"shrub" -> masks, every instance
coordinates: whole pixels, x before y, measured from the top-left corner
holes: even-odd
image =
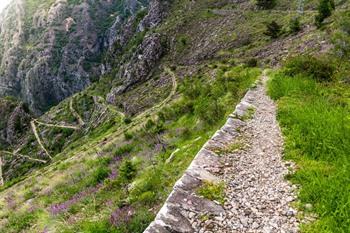
[[[24,195],[25,200],[28,200],[33,198],[34,196],[35,198],[35,192],[33,190],[29,190],[25,192]]]
[[[137,170],[135,165],[129,159],[125,159],[120,166],[119,170],[120,178],[123,183],[126,183],[132,180],[136,175]]]
[[[163,186],[162,185],[162,177],[158,174],[161,174],[162,171],[159,169],[153,169],[153,168],[147,170],[141,174],[141,178],[136,180],[135,181],[129,195],[132,202],[139,202],[147,204],[151,204],[155,202],[156,201],[158,196],[161,192],[159,192],[159,187]]]
[[[128,225],[128,232],[132,233],[137,232],[143,232],[152,221],[154,218],[155,217],[153,213],[147,209],[138,209],[136,213],[134,215],[132,219]]]
[[[152,135],[156,135],[162,133],[165,129],[165,125],[164,127],[163,121],[160,120],[156,122],[152,121],[154,120],[149,119],[146,123],[144,127],[144,130],[147,134]]]
[[[124,138],[129,141],[130,140],[134,137],[133,136],[131,133],[127,132],[124,133]]]
[[[134,211],[135,210],[131,207],[129,206],[125,206],[115,210],[111,215],[110,218],[110,224],[116,227],[119,227],[130,222],[132,218]]]
[[[258,65],[258,60],[255,58],[249,58],[245,63],[247,67],[257,67]]]
[[[285,65],[286,69],[285,72],[287,75],[294,76],[300,74],[302,74],[306,76],[309,76],[316,80],[321,81],[329,81],[332,79],[333,75],[335,72],[335,67],[333,63],[329,59],[322,57],[316,57],[308,55],[303,55],[305,56],[299,56],[292,58],[287,61]]]
[[[333,0],[320,0],[320,2],[318,8],[318,13],[315,17],[315,22],[317,27],[323,26],[322,25],[323,21],[330,16],[331,16],[332,12],[335,8],[335,5]]]
[[[266,26],[266,30],[264,34],[272,38],[273,39],[275,39],[279,37],[281,33],[282,26],[277,23],[276,21],[273,21],[269,23]]]
[[[92,185],[95,185],[102,182],[103,181],[108,177],[110,173],[110,169],[107,167],[103,167],[101,166],[96,169],[92,175]]]
[[[202,88],[202,84],[200,78],[201,77],[196,77],[192,78],[186,78],[182,86],[181,85],[181,90],[185,97],[191,100],[192,100],[199,97],[201,93]]]
[[[128,117],[124,118],[124,123],[126,124],[130,124],[132,121],[132,119]]]
[[[129,144],[127,144],[118,148],[114,151],[114,156],[118,157],[121,156],[122,156],[129,153],[133,150],[133,145]]]
[[[276,0],[257,0],[256,4],[259,9],[270,9],[274,8],[276,4]]]
[[[195,114],[198,115],[201,120],[208,124],[211,124],[216,122],[217,121],[222,119],[224,115],[224,106],[220,103],[218,99],[214,97],[209,97],[207,98],[203,97],[203,99],[199,100],[198,103],[195,108]]]
[[[292,33],[296,33],[300,31],[301,30],[301,26],[300,21],[298,17],[293,18],[290,22],[290,26],[289,24],[290,30]]]

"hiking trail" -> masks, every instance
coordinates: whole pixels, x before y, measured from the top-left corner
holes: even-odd
[[[268,78],[265,71],[261,78],[256,84],[245,96],[237,106],[235,112],[231,114],[225,125],[205,144],[183,176],[175,185],[173,191],[158,214],[154,222],[146,229],[145,233],[165,232],[188,232],[211,233],[218,232],[222,233],[249,232],[298,232],[297,211],[291,207],[291,203],[296,199],[295,187],[285,180],[285,175],[289,173],[288,166],[293,167],[293,164],[282,160],[283,142],[281,131],[276,118],[276,104],[266,95],[266,83]],[[217,201],[207,199],[199,195],[197,191],[207,183],[215,185],[224,184],[224,204]]]

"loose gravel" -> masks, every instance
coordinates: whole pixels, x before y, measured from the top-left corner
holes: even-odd
[[[295,187],[285,180],[284,176],[289,172],[288,167],[292,167],[292,163],[286,163],[282,161],[283,141],[280,128],[276,119],[276,106],[272,100],[266,95],[266,83],[267,77],[263,75],[262,82],[258,86],[245,97],[247,105],[255,111],[251,119],[246,120],[246,125],[242,127],[238,145],[243,144],[242,148],[233,152],[229,153],[224,156],[225,164],[224,173],[218,176],[226,182],[226,202],[224,206],[225,212],[220,216],[210,220],[204,221],[193,220],[197,232],[228,232],[232,233],[237,232],[281,232],[298,232],[298,221],[296,217],[297,211],[290,206],[290,203],[296,199]]]
[[[266,84],[267,78],[264,74],[259,83],[247,93],[225,124],[203,147],[198,153],[190,166],[180,180],[176,183],[172,192],[155,219],[145,231],[145,233],[191,233],[195,232],[204,233],[297,233],[299,223],[296,210],[292,208],[292,202],[296,200],[296,188],[285,179],[285,175],[294,170],[294,164],[282,161],[283,141],[280,128],[276,119],[276,106],[266,93]],[[197,191],[208,182],[214,184],[225,184],[224,194],[225,198],[225,204],[203,198]]]

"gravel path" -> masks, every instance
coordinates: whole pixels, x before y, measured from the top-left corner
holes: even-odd
[[[225,212],[222,216],[211,222],[202,222],[199,232],[205,232],[210,229],[211,232],[298,232],[298,223],[296,217],[296,211],[290,207],[290,202],[295,200],[294,187],[283,178],[288,172],[287,167],[292,164],[282,162],[283,141],[278,123],[276,119],[276,107],[274,103],[266,94],[265,88],[267,77],[263,75],[262,82],[258,86],[245,97],[247,103],[256,110],[251,119],[246,121],[246,125],[242,129],[242,136],[237,140],[239,145],[242,144],[242,148],[230,153],[225,156],[225,168],[223,174],[219,177],[224,180],[227,185],[226,190],[226,202],[224,207]]]
[[[295,187],[283,178],[289,171],[288,167],[293,168],[293,163],[287,163],[282,161],[283,141],[281,133],[276,117],[276,107],[274,103],[266,94],[266,75],[263,75],[261,81],[247,93],[225,124],[203,147],[198,153],[185,173],[177,182],[168,198],[155,219],[144,232],[147,233],[191,233],[195,232],[204,233],[293,233],[298,231],[297,211],[291,208],[291,204],[296,198]],[[198,194],[198,190],[208,183],[225,183],[225,201],[223,205],[218,202],[207,199]]]

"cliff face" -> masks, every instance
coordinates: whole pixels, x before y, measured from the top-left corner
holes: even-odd
[[[140,10],[147,7],[149,1],[125,0],[121,1],[111,0],[51,0],[47,1],[31,0],[15,0],[0,16],[0,96],[14,96],[25,102],[34,113],[39,114],[76,92],[81,91],[100,75],[105,70],[101,64],[103,53],[115,43],[117,39],[127,41],[130,37],[130,30],[123,30],[124,26],[133,21]],[[145,20],[144,25],[153,24],[154,18]]]
[[[18,140],[20,139],[29,127],[30,115],[27,107],[23,104],[13,100],[9,99],[0,99],[0,117],[1,115],[0,124],[0,149],[8,145],[14,144]]]
[[[109,110],[119,103],[115,100],[138,84],[148,80],[165,53],[163,35],[150,30],[160,24],[170,6],[170,1],[156,0],[53,0],[49,1],[29,0],[15,0],[0,16],[0,144],[3,166],[2,178],[6,181],[21,176],[37,164],[28,165],[28,154],[33,159],[47,159],[48,152],[54,156],[62,150],[67,143],[88,134],[100,124],[108,123],[110,115]],[[107,76],[111,82],[104,90],[103,81]],[[97,94],[91,90],[96,86],[104,91]],[[37,126],[39,136],[33,126],[38,121],[42,122]],[[53,104],[57,106],[47,111]],[[62,101],[71,95],[68,101]],[[42,138],[43,142],[39,142],[38,138]],[[76,108],[79,114],[74,114]],[[87,88],[92,82],[96,83]],[[83,92],[74,96],[78,92]],[[107,108],[107,104],[112,104]],[[49,126],[44,123],[49,122]]]

